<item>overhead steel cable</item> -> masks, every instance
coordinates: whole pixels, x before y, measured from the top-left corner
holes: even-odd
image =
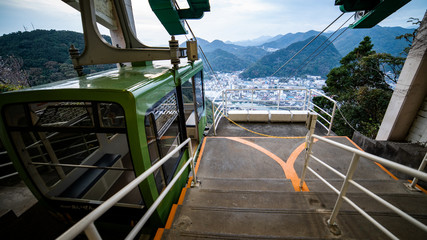
[[[341,29],[350,19],[354,17],[355,14],[354,14],[351,16],[336,30],[324,41],[322,43],[319,47],[315,50],[305,59],[301,65],[302,66],[295,71],[294,71],[292,75],[296,75],[299,71],[305,67],[309,62],[315,58],[310,59],[325,43]],[[319,52],[321,52],[325,49],[323,49]],[[308,59],[309,61],[307,61]]]
[[[221,86],[221,85],[217,76],[210,63],[201,46],[199,44],[198,47],[200,50],[202,54],[202,57],[205,59],[209,69],[216,80],[217,84],[217,86]],[[187,21],[188,20],[184,20],[185,23],[190,31],[190,32],[193,37],[193,39],[197,41],[197,39],[191,27]],[[176,1],[173,1],[177,9],[181,9]],[[186,34],[185,36],[188,42],[188,40],[189,40]]]
[[[269,76],[271,77],[275,75],[278,72],[284,67],[293,59],[298,55],[308,46],[316,39],[325,31],[340,18],[346,13],[342,13],[331,23],[324,29],[315,37],[309,42],[286,62],[278,69],[272,74]]]
[[[308,64],[309,63],[315,58],[323,52],[327,48],[337,39],[350,28],[347,28],[345,29],[337,36],[331,41],[318,53],[313,57],[304,65],[298,69],[298,71],[307,66]]]

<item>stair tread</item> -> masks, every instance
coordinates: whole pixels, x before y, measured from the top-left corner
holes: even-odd
[[[248,236],[252,237],[256,236],[260,239],[267,237],[320,238],[336,238],[336,236],[330,232],[325,222],[329,218],[330,212],[315,210],[278,211],[273,209],[253,209],[231,208],[205,207],[194,207],[182,205],[178,207],[174,221],[172,225],[171,230],[175,231],[174,238],[168,238],[166,234],[164,239],[178,239],[177,235],[184,234],[191,232],[198,232],[203,234],[197,238],[206,238],[219,235],[230,236]],[[384,239],[387,237],[364,218],[360,215],[353,212],[342,211],[338,216],[337,223],[341,231],[340,238],[371,239]],[[411,232],[411,239],[422,239],[425,233],[405,221],[396,221],[395,215],[373,213],[372,216],[394,232],[399,237],[403,237],[409,232]],[[422,220],[426,221],[427,217]],[[357,230],[353,229],[357,226]]]
[[[295,191],[291,182],[289,179],[277,178],[255,178],[251,179],[243,178],[199,178],[201,182],[201,188],[206,189],[216,189],[239,190],[267,191],[283,191],[287,192],[291,191],[293,192]]]
[[[261,191],[227,191],[207,189],[189,189],[182,205],[194,207],[216,207],[273,209],[280,210],[280,209],[291,210],[317,210],[321,209],[327,211],[332,210],[335,204],[337,197],[337,193],[299,192],[283,192]],[[423,214],[427,215],[427,195],[421,193],[416,194],[377,194],[381,197],[395,206],[410,214]],[[390,210],[381,204],[365,194],[361,193],[348,193],[348,197],[366,211],[375,212],[390,212]],[[342,206],[342,210],[355,211],[349,204],[345,203]]]

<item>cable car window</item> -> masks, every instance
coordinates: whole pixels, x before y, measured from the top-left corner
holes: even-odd
[[[176,95],[173,93],[155,104],[155,106],[146,117],[146,130],[147,140],[151,163],[154,164],[174,149],[180,144],[178,109]],[[180,153],[177,153],[161,167],[154,174],[158,191],[161,192],[171,180],[179,162],[180,157]]]
[[[101,121],[102,127],[125,127],[124,114],[123,108],[117,104],[111,103],[100,103],[99,106],[101,114]]]
[[[198,116],[200,120],[201,115],[202,116],[204,108],[204,95],[203,80],[203,76],[202,72],[198,72],[193,78],[194,78],[195,88],[195,92],[197,108]]]
[[[107,102],[89,102],[64,101],[60,102],[42,102],[15,104],[5,107],[3,113],[12,142],[26,171],[41,193],[50,198],[66,198],[85,202],[104,201],[126,185],[130,181],[135,178],[128,142],[124,111],[120,104]],[[133,192],[120,201],[120,203],[139,204],[143,203],[139,189],[135,188]]]
[[[31,111],[31,115],[32,121],[35,126],[50,127],[60,127],[64,126],[71,127],[93,127],[93,119],[90,118],[91,114],[89,112],[91,108],[91,103],[79,102],[53,102],[49,103],[38,103],[28,104]]]
[[[194,110],[194,106],[196,106],[198,119],[202,116],[204,109],[204,92],[203,83],[202,72],[198,72],[197,74],[190,79],[184,83],[182,85],[182,89],[184,105],[184,109],[186,118],[187,120]],[[193,87],[193,81],[194,83],[194,90]],[[195,95],[195,99],[194,101],[194,97]]]

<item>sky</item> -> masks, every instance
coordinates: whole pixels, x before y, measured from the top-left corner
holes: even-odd
[[[211,11],[206,13],[202,19],[188,21],[196,36],[211,41],[218,39],[225,41],[237,41],[253,39],[262,36],[275,36],[279,34],[302,32],[313,30],[321,31],[330,23],[342,13],[332,0],[210,0]],[[68,30],[82,32],[80,13],[60,0],[0,0],[0,35],[21,31],[30,31],[34,29],[45,29]],[[147,45],[166,45],[170,37],[150,8],[147,0],[132,0],[134,15],[138,38]],[[413,0],[407,4],[379,24],[381,26],[390,26],[413,27],[407,20],[411,17],[422,19],[427,9],[427,0]],[[349,18],[351,14],[347,13],[329,29],[334,30],[342,23]],[[101,27],[100,31],[104,34],[109,34],[107,29]],[[182,35],[178,40],[186,39]],[[178,0],[179,3],[186,0]]]

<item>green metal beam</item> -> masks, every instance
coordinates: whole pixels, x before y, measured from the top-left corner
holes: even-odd
[[[374,26],[412,0],[336,0],[334,5],[339,5],[342,12],[346,12],[365,11],[365,14],[355,23],[349,26],[352,28],[370,28]]]
[[[188,9],[177,9],[171,0],[149,0],[149,3],[153,11],[162,24],[170,35],[175,35],[186,34],[187,32],[184,26],[183,20],[188,19],[200,19],[206,11],[210,11],[209,0],[187,0],[189,7]]]

